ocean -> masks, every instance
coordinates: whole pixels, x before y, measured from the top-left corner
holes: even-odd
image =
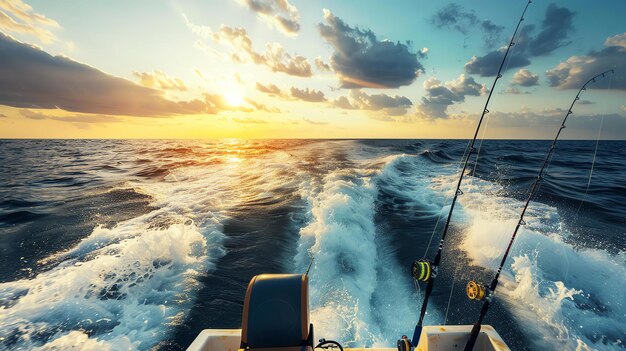
[[[334,339],[349,347],[392,346],[402,334],[411,335],[419,312],[423,287],[416,287],[408,272],[413,260],[434,255],[468,140],[0,140],[0,350],[183,350],[203,328],[239,328],[244,294],[249,279],[256,274],[303,272],[314,256],[310,277],[310,303],[316,338]],[[513,350],[626,350],[626,141],[600,141],[589,184],[595,141],[561,141],[507,263],[486,322],[494,326]],[[481,305],[465,298],[465,284],[471,279],[489,284],[514,228],[531,185],[550,145],[550,141],[486,140],[480,143],[479,161],[471,163],[455,211],[426,320],[427,324],[472,324]]]

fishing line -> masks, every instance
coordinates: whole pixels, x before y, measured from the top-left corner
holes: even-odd
[[[448,314],[454,289],[454,287],[458,271],[459,262],[455,262],[455,268],[451,287],[448,301],[444,320],[443,325],[447,325]]]
[[[434,235],[436,232],[439,223],[441,218],[444,211],[443,212],[443,208],[439,213],[438,217],[432,232],[427,246],[422,258],[423,259],[425,258],[431,245]],[[463,159],[465,158],[466,154],[469,149],[471,142],[472,141],[468,141],[468,143],[463,154],[463,156],[457,166],[457,167],[455,171],[456,174],[461,167],[463,163]],[[447,203],[451,196],[450,192],[446,197],[443,204]]]
[[[421,287],[420,289],[419,285],[415,279],[413,279],[414,284],[416,289],[417,295],[418,300],[419,298],[419,297],[421,294]]]
[[[595,165],[596,158],[599,145],[599,143],[603,128],[604,116],[605,118],[608,102],[608,95],[606,95],[604,104],[597,136],[595,145],[595,149],[593,154],[592,163],[587,184],[586,189],[576,212],[574,218],[578,218],[578,215],[581,208],[587,197],[590,186]],[[610,90],[612,85],[613,75],[610,76],[608,85],[607,90]]]
[[[553,153],[556,148],[557,141],[566,124],[568,118],[573,112],[572,110],[575,104],[580,98],[581,93],[586,90],[588,83],[594,82],[601,77],[605,77],[609,73],[614,74],[613,69],[602,73],[590,79],[581,87],[566,113],[547,154],[536,178],[520,215],[519,220],[512,235],[506,250],[503,255],[500,264],[492,281],[488,288],[480,284],[473,281],[469,282],[466,289],[468,297],[473,300],[479,301],[484,300],[478,320],[473,327],[468,341],[465,347],[464,351],[472,351],[478,337],[481,328],[482,322],[486,315],[490,306],[491,301],[498,284],[498,279],[505,264],[520,227],[526,224],[524,217],[530,203],[536,192]]]
[[[430,295],[434,286],[434,282],[438,272],[438,267],[440,263],[444,244],[449,228],[457,198],[463,193],[460,188],[472,154],[476,152],[475,143],[485,116],[489,112],[488,106],[498,81],[502,76],[502,70],[511,49],[515,44],[514,40],[521,25],[524,20],[524,16],[532,0],[528,0],[516,26],[513,34],[507,47],[488,95],[467,153],[457,183],[443,231],[440,240],[437,252],[432,262],[427,260],[415,260],[411,268],[411,273],[414,279],[427,282],[424,298],[420,312],[419,318],[410,341],[405,337],[397,342],[398,349],[405,349],[409,343],[417,347],[421,333]]]
[[[470,174],[472,177],[476,177],[476,171],[479,160],[480,155],[487,130],[488,130],[489,124],[492,118],[492,114],[489,114],[486,119],[484,128],[482,129],[479,146],[478,146],[475,159],[474,160],[473,168]],[[506,63],[505,67],[502,72],[507,72],[515,52],[515,45],[511,49],[509,57]],[[498,248],[504,237],[500,236],[497,243]],[[495,257],[490,259],[489,263],[492,264],[498,259]],[[450,298],[451,298],[453,291],[454,285],[454,281],[450,293]],[[456,270],[459,265],[455,265],[455,273],[454,277],[456,278]],[[450,300],[449,298],[448,309],[450,304]],[[446,321],[447,319],[447,309],[446,311]],[[445,320],[444,323],[445,326]]]
[[[444,211],[443,212],[443,208],[439,213],[438,217],[432,232],[427,246],[422,258],[423,259],[425,258],[431,245],[434,236],[441,218]],[[455,172],[456,174],[463,163],[463,159],[465,158],[466,154],[470,147],[471,141],[468,142],[464,151],[463,156],[457,165]],[[416,296],[418,303],[421,295],[421,289],[416,279],[412,279],[414,283],[417,294]],[[444,203],[447,203],[451,195],[451,192],[445,197]]]
[[[608,102],[608,94],[605,98],[604,105],[597,136],[594,153],[593,154],[592,164],[590,170],[588,181],[585,192],[574,216],[575,219],[577,219],[582,206],[586,199],[590,186],[594,169],[599,143],[599,142],[603,128],[603,123],[607,108]],[[567,262],[566,269],[564,274],[563,281],[566,281],[568,277],[570,268],[570,263],[569,259],[565,253],[563,256]],[[608,85],[607,90],[611,89],[613,79],[613,75],[610,76]],[[562,251],[565,252],[565,250],[562,246]]]
[[[478,162],[478,158],[479,158],[483,143],[486,132],[487,129],[491,118],[490,114],[487,118],[485,125],[485,128],[483,128],[483,131],[481,136],[479,145],[477,150],[477,154],[475,159],[473,168],[471,173],[470,174],[471,176],[475,176]]]
[[[475,176],[476,169],[477,167],[478,161],[485,136],[487,130],[491,119],[491,115],[489,115],[485,124],[485,128],[483,128],[482,135],[480,139],[480,143],[478,147],[477,154],[474,162],[474,166],[472,171],[470,175]],[[511,62],[513,57],[513,52],[515,51],[515,47],[513,46],[511,50],[511,54],[509,58],[503,71],[504,72],[508,71]]]

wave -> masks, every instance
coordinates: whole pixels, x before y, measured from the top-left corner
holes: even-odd
[[[42,142],[36,153],[16,159],[14,168],[4,170],[2,213],[24,211],[49,216],[35,219],[38,228],[54,223],[54,211],[65,212],[73,222],[54,232],[35,232],[33,244],[47,249],[27,260],[40,263],[25,279],[0,284],[0,349],[148,349],[162,345],[187,345],[196,334],[192,328],[234,327],[238,324],[240,300],[247,276],[262,271],[304,271],[311,256],[316,256],[311,273],[311,312],[317,335],[337,339],[349,346],[390,346],[398,336],[412,332],[421,300],[408,277],[408,263],[423,253],[438,215],[446,215],[458,172],[457,165],[467,141],[251,141],[235,145],[228,141],[139,141],[79,143],[68,145],[64,154],[81,147],[81,159],[41,157],[40,149],[47,145],[56,153],[65,142]],[[614,163],[598,163],[584,209],[597,207],[591,222],[577,228],[569,222],[567,198],[578,201],[575,191],[557,180],[570,171],[554,163],[549,171],[559,175],[541,186],[550,195],[548,205],[533,202],[503,275],[496,300],[505,307],[489,312],[511,347],[523,345],[544,349],[623,349],[624,292],[619,289],[626,284],[624,244],[616,235],[614,254],[586,246],[591,241],[610,235],[609,228],[619,235],[623,209],[619,195],[625,190],[619,181],[622,170],[601,168],[620,164],[619,147],[610,147]],[[452,231],[441,268],[439,281],[429,307],[426,323],[438,325],[449,296],[452,303],[450,323],[468,323],[466,298],[447,293],[452,284],[460,294],[462,284],[447,266],[451,260],[472,260],[468,272],[490,276],[515,225],[528,184],[547,145],[540,144],[525,158],[497,158],[505,152],[503,147],[488,148],[493,154],[483,152],[476,173],[489,181],[467,175],[454,215]],[[101,198],[114,206],[102,208],[88,198],[104,189],[125,189],[142,194],[142,210],[137,210],[123,194]],[[229,274],[212,280],[206,277],[221,275],[221,263],[233,262]],[[528,154],[532,142],[509,142]],[[272,254],[272,264],[250,265]],[[208,290],[214,300],[199,302],[198,297]],[[114,153],[119,156],[113,168],[105,165]],[[23,260],[20,253],[11,253],[6,260]],[[270,223],[278,217],[289,218],[279,224]],[[588,171],[575,173],[585,182]],[[50,238],[64,237],[56,247]],[[79,184],[83,180],[91,182],[91,188]],[[98,211],[76,211],[91,206]],[[285,235],[267,235],[286,229]],[[220,261],[228,247],[230,256]]]
[[[25,210],[20,210],[18,211],[6,212],[0,214],[0,223],[7,225],[14,225],[32,221],[39,219],[47,215],[31,211]]]
[[[422,156],[435,163],[449,163],[449,162],[454,160],[453,158],[444,151],[442,150],[425,150],[420,153],[420,156]]]
[[[418,214],[424,216],[429,216],[438,215],[441,209],[443,198],[436,192],[431,191],[429,187],[433,179],[449,172],[454,171],[451,167],[441,168],[433,168],[429,161],[424,161],[423,158],[404,154],[400,154],[386,158],[386,162],[384,166],[376,177],[378,190],[388,196],[383,206],[391,206],[394,212],[401,212],[411,216]]]
[[[162,178],[169,174],[170,170],[168,167],[150,166],[149,166],[140,170],[133,174],[136,176],[148,178],[155,178],[157,179]]]
[[[53,177],[49,178],[45,178],[39,179],[32,183],[36,185],[46,186],[53,187],[51,186],[64,187],[76,187],[86,185],[90,183],[90,180],[71,177]]]
[[[99,165],[91,167],[91,170],[98,171],[115,172],[119,173],[123,172],[123,170],[117,167],[110,165]]]
[[[350,347],[383,346],[393,344],[397,337],[411,331],[417,318],[415,304],[418,298],[408,279],[397,279],[405,274],[396,261],[393,248],[388,242],[392,239],[379,232],[374,220],[376,209],[375,205],[378,194],[377,177],[388,177],[393,174],[400,160],[409,156],[395,156],[382,159],[383,167],[375,173],[343,169],[331,172],[324,176],[319,189],[306,184],[302,185],[303,197],[309,202],[311,218],[307,226],[301,229],[298,250],[295,260],[298,267],[305,267],[312,255],[315,259],[310,274],[312,319],[318,335],[341,341]],[[438,314],[430,313],[429,320]]]
[[[83,348],[75,334],[81,333],[100,342],[106,342],[110,349],[135,349],[158,341],[162,323],[166,325],[176,322],[185,306],[181,294],[190,294],[196,285],[195,276],[204,271],[208,242],[194,224],[177,224],[162,230],[149,230],[135,220],[108,229],[99,227],[84,241],[90,243],[101,243],[91,250],[83,250],[87,245],[80,245],[72,251],[83,251],[80,258],[65,260],[55,268],[40,274],[36,278],[0,284],[0,302],[3,312],[0,318],[2,340],[6,347],[18,350],[45,345],[48,341],[68,347]],[[132,232],[141,234],[118,240],[113,239]]]
[[[505,303],[522,322],[535,346],[545,349],[608,350],[625,347],[623,328],[626,323],[626,296],[623,289],[626,284],[625,252],[613,256],[604,250],[577,248],[563,240],[569,236],[556,208],[540,203],[532,202],[525,217],[527,224],[520,229],[502,276],[498,294],[504,297]],[[457,215],[466,226],[461,247],[473,263],[493,271],[498,265],[519,217],[524,202],[506,196],[503,188],[497,184],[469,176],[464,186],[465,195],[459,198],[460,207]],[[449,184],[450,179],[443,177],[433,186],[442,191],[453,192]]]
[[[237,203],[238,197],[227,194],[233,191],[231,181],[233,169],[190,168],[174,170],[161,182],[139,183],[128,182],[123,186],[152,197],[151,207],[158,209],[110,227],[96,226],[91,234],[69,249],[49,256],[38,263],[52,267],[33,278],[0,284],[0,348],[22,350],[38,348],[47,349],[83,348],[87,345],[110,350],[145,350],[162,340],[184,321],[200,285],[198,279],[214,269],[216,260],[225,254],[222,229],[223,212]]]

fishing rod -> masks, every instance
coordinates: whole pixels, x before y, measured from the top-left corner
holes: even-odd
[[[488,311],[493,295],[498,284],[498,279],[509,254],[514,241],[521,226],[525,225],[524,216],[528,208],[529,204],[536,192],[553,153],[556,148],[557,141],[562,131],[566,127],[565,124],[569,116],[573,113],[572,109],[576,103],[580,98],[581,93],[586,89],[588,84],[595,83],[598,78],[603,78],[608,74],[614,74],[614,70],[612,69],[595,76],[587,81],[580,89],[571,104],[559,128],[548,152],[541,168],[531,188],[529,195],[521,212],[519,220],[516,226],[509,243],[505,251],[493,280],[488,289],[482,285],[471,280],[466,287],[466,291],[469,299],[478,301],[485,300],[480,312],[479,318],[472,328],[470,337],[465,347],[464,351],[472,351],[480,331],[482,322]]]
[[[490,90],[484,107],[476,128],[473,138],[469,146],[459,178],[456,185],[456,189],[450,207],[437,252],[432,262],[424,259],[414,261],[411,268],[411,274],[416,281],[428,282],[425,292],[419,318],[414,331],[412,339],[408,340],[405,335],[397,344],[399,351],[406,351],[410,350],[411,346],[417,346],[421,333],[430,295],[432,291],[440,262],[444,243],[449,227],[452,215],[458,196],[463,194],[460,187],[472,154],[476,151],[475,144],[481,125],[486,114],[489,113],[488,107],[489,103],[498,81],[502,76],[502,70],[511,48],[515,45],[514,40],[529,6],[534,0],[529,0],[526,5],[518,22],[501,62],[495,79]]]
[[[311,268],[315,257],[313,256],[312,256],[309,263],[305,273],[305,274],[303,275],[308,276],[309,272]]]

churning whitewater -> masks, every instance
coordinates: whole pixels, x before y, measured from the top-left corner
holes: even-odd
[[[184,350],[202,328],[238,328],[247,280],[259,273],[303,272],[314,256],[310,274],[311,312],[316,338],[334,339],[350,347],[380,346],[393,347],[398,336],[412,333],[423,297],[412,281],[408,269],[414,259],[433,256],[467,141],[407,140],[279,140],[257,141],[228,140],[224,141],[0,141],[2,163],[14,166],[0,168],[0,350],[59,350],[74,347],[105,350]],[[617,350],[626,348],[623,327],[626,323],[626,224],[625,187],[626,171],[620,167],[626,157],[626,142],[600,142],[590,191],[584,195],[595,142],[561,142],[536,202],[532,203],[503,275],[503,281],[485,323],[494,325],[513,350],[554,349]],[[550,143],[542,141],[484,141],[477,166],[465,178],[433,296],[425,324],[471,324],[477,319],[479,305],[466,299],[464,289],[468,278],[488,283],[514,228],[524,199]]]

